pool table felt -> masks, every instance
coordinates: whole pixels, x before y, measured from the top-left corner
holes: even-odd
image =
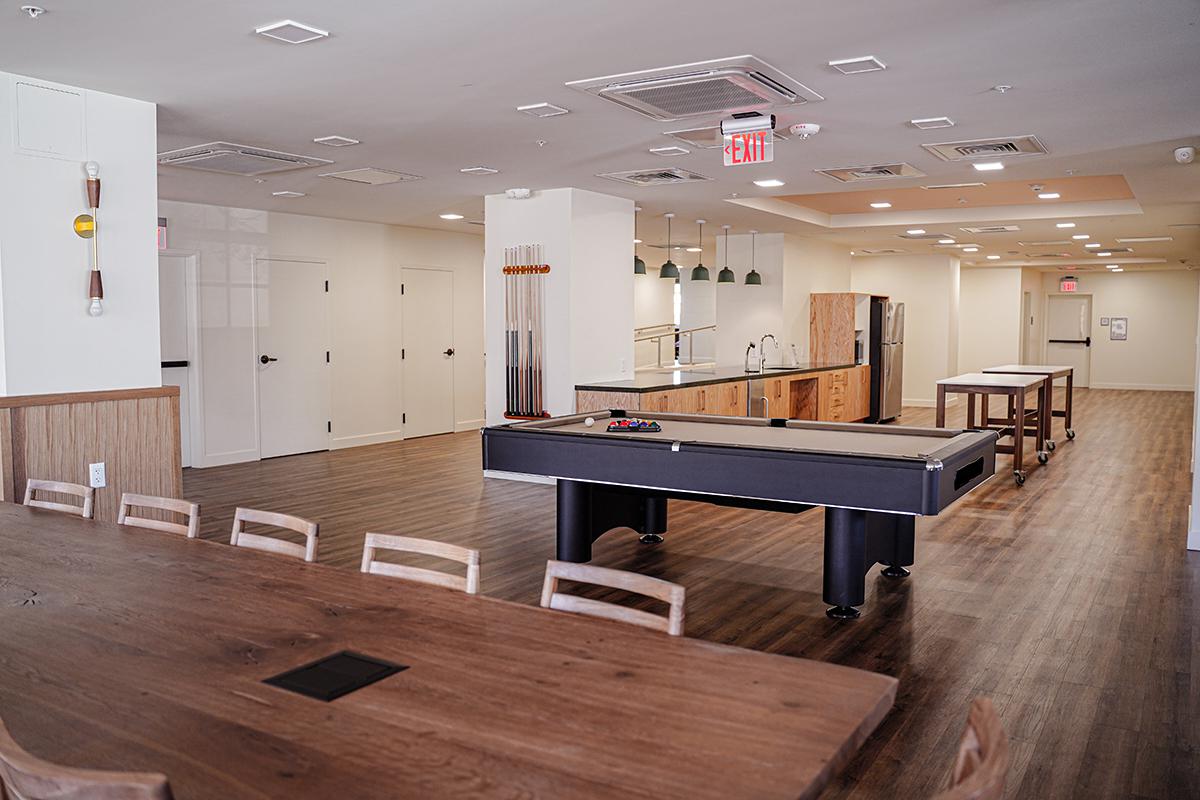
[[[941,431],[929,435],[885,433],[880,429],[857,431],[811,428],[789,428],[727,423],[657,419],[663,431],[655,433],[606,432],[609,417],[596,416],[594,426],[588,428],[583,421],[551,426],[538,424],[537,431],[577,433],[613,438],[674,441],[741,446],[752,446],[811,451],[919,458],[945,447],[954,438]]]

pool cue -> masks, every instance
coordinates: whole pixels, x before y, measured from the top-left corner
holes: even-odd
[[[100,312],[100,302],[104,296],[98,253],[98,235],[99,231],[98,216],[101,186],[99,176],[99,165],[93,161],[87,161],[85,167],[88,177],[86,181],[87,194],[93,220],[92,251],[93,260],[89,284],[89,313],[97,316]]]
[[[505,363],[506,409],[509,414],[513,411],[512,374],[512,339],[511,332],[512,328],[511,287],[511,279],[509,273],[509,263],[511,259],[510,248],[504,248],[504,264],[502,270],[502,276],[504,284],[504,313]]]

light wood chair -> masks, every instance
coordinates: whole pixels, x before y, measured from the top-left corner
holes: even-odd
[[[683,634],[685,590],[683,586],[655,578],[625,571],[588,565],[550,560],[547,565],[540,605],[546,608],[612,619],[658,630],[677,636]],[[558,583],[561,579],[618,589],[668,602],[670,608],[666,617],[610,603],[558,592]]]
[[[934,800],[998,800],[1003,796],[1009,763],[1009,745],[1006,733],[990,699],[977,696],[971,704],[966,728],[961,739],[948,790],[937,795]]]
[[[200,505],[179,499],[129,493],[122,493],[117,520],[118,524],[184,535],[188,538],[199,538]],[[187,525],[179,523],[129,515],[131,508],[147,508],[172,512],[187,517]]]
[[[468,594],[478,594],[480,581],[480,555],[478,550],[426,539],[378,533],[366,533],[361,569],[365,573],[384,575],[460,590]],[[428,569],[374,560],[376,549],[429,555],[465,564],[467,568],[465,577]]]
[[[0,797],[16,800],[123,800],[172,800],[172,793],[165,775],[151,773],[114,772],[66,767],[37,758],[22,748],[12,737],[0,720]]]
[[[238,507],[235,512],[230,542],[234,547],[243,547],[300,558],[308,562],[314,562],[317,557],[319,526],[315,523],[296,516]],[[307,540],[304,545],[259,534],[245,532],[246,522],[263,524],[294,531],[303,534]]]
[[[23,503],[27,506],[52,510],[80,516],[92,520],[95,490],[90,487],[67,482],[33,479],[28,479]],[[80,497],[83,505],[75,505],[47,500],[37,500],[34,493],[49,492]]]

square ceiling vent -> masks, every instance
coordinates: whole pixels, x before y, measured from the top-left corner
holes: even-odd
[[[940,159],[950,162],[1044,154],[1048,151],[1035,135],[1022,135],[1018,136],[953,142],[922,144],[923,148]]]
[[[329,146],[338,147],[350,146],[360,144],[360,140],[355,139],[338,135],[331,135],[313,139],[313,142]]]
[[[696,182],[708,181],[712,178],[688,170],[677,168],[669,169],[639,170],[605,173],[596,176],[638,186],[649,186],[672,185]]]
[[[160,153],[157,158],[160,165],[195,169],[247,176],[255,176],[308,167],[328,165],[333,161],[224,142],[214,142],[207,144]]]
[[[321,174],[318,177],[333,178],[368,185],[381,185],[409,181],[422,180],[421,176],[377,168],[369,167]]]
[[[854,182],[885,179],[916,177],[924,177],[926,174],[909,163],[896,163],[837,168],[818,169],[814,171],[842,182]]]
[[[739,112],[757,111],[765,112],[777,106],[787,106],[823,100],[822,96],[753,55],[733,57],[568,82],[567,86],[602,98],[659,121],[670,121],[701,116],[720,117]]]
[[[1020,230],[1019,226],[1013,225],[994,225],[992,226],[982,226],[960,227],[960,230],[975,234],[1017,232]]]

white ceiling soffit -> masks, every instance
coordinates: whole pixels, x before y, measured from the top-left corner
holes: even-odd
[[[290,170],[332,164],[332,160],[322,159],[225,142],[214,142],[160,153],[157,160],[160,165],[188,168],[246,176],[254,176]]]
[[[703,116],[712,117],[752,111],[766,112],[775,107],[788,106],[823,100],[822,96],[751,54],[568,82],[566,86],[603,98],[658,121],[670,121]]]
[[[721,134],[719,125],[712,125],[695,128],[683,129],[665,132],[666,135],[699,148],[706,149],[715,149],[723,146],[723,138]],[[773,139],[775,143],[786,141],[789,137],[777,131],[773,131]]]
[[[638,186],[652,186],[671,185],[683,183],[708,181],[712,178],[685,169],[675,168],[665,169],[633,170],[600,174],[596,176]]]
[[[978,159],[992,159],[1000,157],[1008,157],[1045,154],[1049,152],[1035,135],[1021,135],[1017,136],[951,142],[922,144],[921,147],[944,161],[970,161]]]
[[[322,173],[318,177],[331,178],[368,185],[382,185],[400,182],[422,180],[420,176],[384,169],[368,167],[328,173]]]
[[[814,171],[844,183],[873,180],[915,177],[923,177],[927,174],[907,163],[902,162],[896,163],[837,168],[818,169]]]

